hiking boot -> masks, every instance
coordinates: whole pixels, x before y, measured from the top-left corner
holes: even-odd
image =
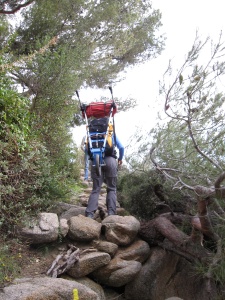
[[[116,215],[117,214],[111,211],[109,211],[108,214],[108,216],[112,215]]]
[[[91,218],[93,219],[94,217],[93,213],[89,212],[91,213],[86,213],[86,217]]]

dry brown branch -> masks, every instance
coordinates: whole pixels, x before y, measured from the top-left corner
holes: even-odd
[[[202,233],[197,230],[193,228],[192,231],[190,238],[191,238],[191,240],[195,243],[199,243],[203,248],[203,237],[204,237]]]
[[[216,243],[219,239],[219,237],[215,232],[212,226],[208,213],[208,207],[207,209],[209,202],[207,201],[209,201],[208,199],[202,200],[202,198],[198,197],[197,198],[198,202],[197,204],[198,208],[198,212],[200,223],[200,229],[203,234],[207,236],[214,241],[216,241]]]
[[[47,272],[47,275],[53,277],[53,278],[57,278],[59,275],[64,273],[74,265],[79,259],[80,253],[80,249],[72,245],[67,245],[69,246],[69,250],[64,254],[62,254],[58,255]]]
[[[225,172],[223,172],[217,179],[214,186],[215,186],[215,189],[216,197],[220,199],[223,198],[225,198],[225,188],[221,188],[221,184],[222,182],[225,178]]]
[[[73,245],[70,244],[68,245],[69,249],[66,253],[62,254],[59,254],[53,262],[51,266],[47,272],[47,275],[53,277],[53,278],[57,278],[59,275],[64,273],[72,267],[74,266],[74,265],[84,254],[98,251],[94,248],[90,248],[82,250],[81,250]]]
[[[142,239],[150,243],[156,243],[163,246],[165,238],[173,244],[173,249],[176,249],[176,253],[178,253],[184,257],[190,259],[188,260],[194,261],[197,259],[201,261],[206,261],[209,257],[209,252],[198,242],[195,243],[190,237],[180,230],[172,223],[175,219],[177,215],[172,216],[169,214],[164,214],[148,222],[141,224],[141,228],[139,233]]]
[[[152,162],[155,166],[155,168],[167,178],[169,179],[176,180],[176,178],[170,175],[167,171],[177,171],[177,170],[165,168],[161,168],[158,164],[153,157],[153,153],[155,149],[155,147],[152,147],[150,150],[150,158]]]

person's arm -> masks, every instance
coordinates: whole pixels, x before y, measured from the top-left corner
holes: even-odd
[[[118,164],[120,165],[122,164],[122,160],[124,155],[124,147],[116,135],[116,147],[118,148],[119,152]]]

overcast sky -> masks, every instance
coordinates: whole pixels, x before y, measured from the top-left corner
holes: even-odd
[[[166,70],[170,59],[171,59],[179,65],[184,61],[185,54],[189,51],[193,44],[195,36],[197,30],[203,41],[208,36],[217,41],[220,32],[225,25],[224,16],[224,0],[218,0],[211,1],[207,0],[191,0],[187,1],[175,0],[153,0],[152,2],[154,9],[159,9],[162,14],[162,24],[161,33],[164,33],[167,39],[165,49],[162,54],[158,58],[129,70],[124,81],[113,86],[114,97],[125,99],[129,96],[133,98],[137,99],[138,105],[135,109],[125,113],[122,112],[115,115],[115,121],[117,134],[125,147],[128,143],[130,137],[136,129],[143,131],[145,130],[149,131],[156,122],[157,110],[163,110],[163,102],[161,107],[157,104],[159,85],[159,81]],[[89,102],[98,99],[102,96],[111,98],[109,90],[100,90],[80,90],[80,99]],[[74,140],[79,147],[82,137],[85,133],[85,126],[81,126],[73,131]]]

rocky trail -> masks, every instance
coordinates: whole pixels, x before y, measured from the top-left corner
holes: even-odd
[[[19,277],[33,277],[43,275],[45,275],[47,271],[47,267],[50,266],[57,252],[57,246],[61,247],[60,246],[60,242],[57,241],[56,243],[50,245],[46,244],[42,245],[37,245],[35,246],[28,243],[23,242],[17,239],[13,239],[9,240],[10,251],[12,256],[16,258],[19,266]],[[10,285],[10,280],[9,283]]]
[[[195,275],[191,264],[177,254],[157,246],[149,244],[140,237],[141,224],[136,218],[130,215],[117,203],[117,215],[107,217],[106,210],[106,190],[103,186],[99,201],[99,207],[93,219],[85,217],[85,211],[92,186],[91,181],[83,183],[83,188],[79,195],[74,195],[69,203],[60,202],[50,213],[41,213],[34,224],[17,232],[20,239],[12,241],[10,249],[12,256],[16,257],[20,267],[20,273],[13,282],[9,281],[7,286],[0,288],[0,300],[135,300],[139,299],[146,300],[210,300],[201,278]],[[81,173],[81,181],[84,174]]]
[[[31,245],[28,243],[22,242],[18,240],[14,242],[12,241],[10,249],[13,257],[18,257],[18,262],[20,266],[19,276],[22,278],[25,277],[33,277],[46,276],[48,270],[57,256],[60,251],[65,248],[65,245],[70,241],[65,238],[62,242],[60,239],[50,244],[49,243],[37,245]],[[78,199],[82,199],[81,200],[83,204],[87,203],[89,195],[92,189],[92,183],[90,178],[88,182],[83,180],[83,170],[81,170],[81,174],[80,178],[83,187],[81,193],[72,197],[69,205],[67,206],[77,204]],[[106,193],[104,189],[101,194],[101,198],[104,199]],[[56,211],[58,210],[56,207]]]

